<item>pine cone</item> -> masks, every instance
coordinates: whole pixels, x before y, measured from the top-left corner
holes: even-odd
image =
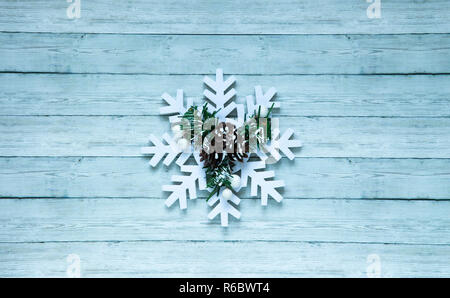
[[[227,141],[226,139],[227,135],[226,129],[232,126],[228,125],[228,127],[225,122],[220,122],[217,126],[214,131],[216,135],[222,136],[223,142],[223,153],[212,152],[214,153],[208,153],[202,149],[200,153],[201,161],[205,161],[204,162],[205,167],[211,168],[215,168],[221,163],[224,158],[224,155],[227,156],[230,161],[230,166],[234,166],[233,160],[234,161],[244,162],[244,158],[248,158],[249,147],[248,143],[249,142],[245,141],[243,151],[240,147],[238,143],[237,130],[233,125],[233,132],[234,136],[233,140],[234,144],[233,148],[233,152],[228,152],[226,147]],[[211,146],[215,148],[215,137],[211,141]]]

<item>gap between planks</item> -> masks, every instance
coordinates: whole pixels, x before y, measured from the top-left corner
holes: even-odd
[[[158,200],[165,201],[166,198],[150,196],[148,197],[134,197],[112,196],[84,196],[86,197],[78,196],[56,197],[35,196],[37,197],[29,196],[19,197],[9,196],[11,197],[6,196],[0,197],[0,200],[59,200],[118,200],[116,199],[125,200]],[[329,197],[318,197],[314,198],[310,197],[306,198],[292,197],[283,197],[283,200],[300,200],[304,201],[311,200],[324,200],[322,201],[331,200],[360,201],[409,201],[416,202],[414,201],[435,202],[450,202],[450,197],[447,199],[409,198],[397,198],[393,197],[379,198],[351,198]],[[254,197],[241,197],[240,200],[258,200],[258,198]],[[192,199],[195,200],[201,200],[205,198],[203,198]]]
[[[425,76],[441,76],[450,75],[450,72],[391,72],[363,73],[330,73],[324,72],[322,73],[239,73],[235,76],[250,76],[254,77],[263,76]],[[0,74],[10,74],[37,75],[41,74],[58,75],[100,75],[123,76],[198,76],[214,76],[214,73],[158,73],[136,72],[71,72],[49,71],[26,71],[0,70]],[[224,74],[230,76],[235,74],[230,73],[228,74]]]
[[[139,240],[72,240],[50,241],[0,241],[0,244],[48,244],[93,243],[159,243],[239,243],[288,243],[311,244],[311,245],[318,244],[349,245],[349,244],[366,245],[375,245],[398,246],[433,246],[450,247],[450,244],[430,243],[425,243],[381,242],[369,242],[361,241],[363,242],[353,241],[319,241],[297,240],[226,240],[228,239],[220,240],[169,240],[171,239],[163,240],[153,240],[149,239],[145,240]]]
[[[57,35],[106,35],[129,36],[390,36],[413,35],[450,35],[450,32],[426,32],[422,33],[418,32],[390,33],[172,33],[168,32],[162,33],[136,33],[130,32],[126,33],[114,32],[64,32],[42,31],[16,31],[0,30],[0,34],[34,34]]]

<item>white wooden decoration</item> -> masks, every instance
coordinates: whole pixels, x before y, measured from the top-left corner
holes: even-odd
[[[265,144],[262,144],[254,155],[260,160],[252,161],[246,157],[243,163],[237,162],[232,179],[233,190],[224,187],[218,194],[212,195],[208,202],[209,207],[214,207],[207,217],[212,220],[220,214],[221,226],[228,226],[229,219],[228,214],[239,220],[241,213],[237,208],[240,200],[236,193],[248,185],[250,180],[251,196],[257,197],[259,192],[262,206],[266,206],[270,196],[277,202],[281,202],[282,196],[278,190],[285,185],[283,181],[274,179],[275,175],[274,171],[266,170],[268,156],[272,157],[272,163],[280,161],[281,157],[280,150],[290,161],[296,157],[291,149],[302,146],[300,141],[291,139],[294,133],[292,129],[287,129],[280,137],[280,132],[276,126],[272,130],[272,139]],[[165,203],[170,208],[177,200],[181,209],[187,209],[187,198],[192,199],[197,198],[197,190],[206,190],[206,178],[204,166],[199,157],[199,153],[194,151],[193,145],[181,146],[177,140],[180,129],[176,126],[173,130],[175,136],[163,135],[164,144],[154,136],[150,135],[150,141],[154,145],[142,148],[142,153],[152,155],[150,165],[154,167],[164,159],[163,164],[168,166],[177,158],[176,163],[185,175],[173,175],[171,180],[175,184],[163,185],[162,190],[170,193]],[[246,116],[249,117],[259,110],[265,114],[272,108],[279,108],[280,104],[274,101],[276,92],[273,87],[264,92],[261,86],[255,86],[255,94],[246,97],[247,105],[247,112],[244,105],[234,103],[233,99],[236,95],[236,90],[232,87],[236,80],[232,75],[225,81],[222,69],[217,69],[215,80],[206,76],[203,81],[206,86],[203,94],[209,102],[207,106],[209,111],[218,111],[216,116],[220,121],[229,122],[239,127],[246,121]],[[169,122],[174,123],[180,120],[179,116],[184,114],[193,104],[190,100],[184,101],[183,90],[178,90],[175,98],[166,93],[161,96],[168,105],[160,109],[160,115],[169,115]],[[233,119],[228,116],[236,109],[237,118]],[[186,164],[192,155],[195,160],[195,164]]]

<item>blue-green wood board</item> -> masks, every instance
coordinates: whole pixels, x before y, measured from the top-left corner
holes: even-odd
[[[450,1],[381,0],[381,19],[368,19],[366,0],[243,1],[190,0],[186,1],[138,0],[133,1],[81,0],[81,18],[71,20],[66,16],[67,1],[24,0],[20,1],[0,0],[0,277],[66,277],[68,254],[79,255],[82,277],[370,277],[370,255],[379,255],[381,277],[450,277]],[[209,209],[203,200],[189,201],[188,211],[165,207],[161,187],[178,168],[150,167],[140,151],[151,131],[158,136],[170,128],[165,118],[158,115],[162,93],[184,89],[186,96],[202,104],[203,75],[213,75],[217,67],[236,77],[237,102],[253,92],[253,86],[276,87],[281,128],[292,127],[304,144],[294,163],[284,160],[272,168],[286,184],[281,205],[271,200],[266,208],[242,190],[241,221],[231,220],[228,229],[206,218]]]

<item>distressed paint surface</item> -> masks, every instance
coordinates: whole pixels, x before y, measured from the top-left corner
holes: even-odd
[[[237,75],[235,86],[238,95],[237,102],[244,102],[243,96],[254,92],[254,86],[261,85],[265,90],[275,85],[277,89],[277,101],[282,102],[282,108],[276,112],[278,116],[342,116],[358,117],[362,116],[381,117],[450,117],[450,75],[444,75],[328,75]],[[183,88],[185,96],[200,104],[203,100],[203,75],[114,75],[68,74],[64,75],[54,74],[32,74],[0,73],[0,115],[31,116],[74,116],[95,115],[112,116],[117,115],[152,116],[159,115],[159,110],[164,104],[161,98],[161,90],[174,94],[178,88]]]
[[[450,158],[450,118],[445,117],[433,118],[418,118],[348,117],[303,117],[280,117],[280,127],[282,131],[288,128],[294,129],[296,136],[309,145],[300,150],[294,150],[298,157],[366,157],[399,158],[403,157],[426,158]],[[0,156],[141,156],[140,147],[147,143],[150,130],[156,135],[161,135],[171,128],[163,116],[77,116],[73,117],[59,116],[0,116],[0,130],[4,143],[0,145]]]
[[[107,0],[82,1],[81,19],[67,20],[65,1],[0,1],[0,277],[65,277],[69,253],[81,256],[81,276],[192,277],[366,277],[368,255],[377,253],[381,260],[381,277],[450,277],[450,203],[450,22],[448,1],[382,0],[382,18],[367,19],[367,1],[310,0],[302,1],[236,1],[119,1],[112,6]],[[253,86],[277,87],[281,128],[292,127],[304,144],[293,163],[283,162],[273,167],[278,177],[287,181],[282,204],[270,201],[266,208],[242,190],[241,221],[232,220],[228,230],[206,219],[208,208],[202,199],[189,200],[187,212],[165,207],[161,184],[177,171],[176,167],[149,169],[148,159],[139,155],[150,131],[158,135],[170,129],[164,117],[158,116],[163,91],[173,94],[180,88],[197,103],[202,103],[202,75],[214,73],[216,66],[237,77],[238,102],[253,91]]]
[[[361,199],[436,199],[447,200],[450,191],[449,174],[450,159],[390,158],[298,158],[291,162],[284,161],[272,166],[279,178],[284,179],[289,187],[284,187],[283,194],[288,198],[338,198]],[[166,197],[161,190],[161,183],[167,181],[172,174],[178,173],[178,169],[161,167],[151,168],[148,163],[149,158],[139,157],[2,157],[0,161],[0,173],[2,177],[2,196],[13,197],[60,197],[64,198],[81,197],[144,197],[157,198]]]
[[[222,68],[228,74],[389,74],[398,73],[446,73],[450,67],[450,38],[447,34],[353,35],[181,35],[63,34],[33,33],[0,33],[0,71],[15,72],[101,73],[126,74],[207,74],[214,73],[216,68]]]
[[[282,0],[274,1],[246,0],[244,6],[240,0],[219,1],[215,0],[168,1],[150,0],[119,1],[112,3],[108,0],[82,1],[82,18],[75,20],[68,20],[65,12],[68,5],[65,1],[25,0],[21,1],[0,1],[0,28],[5,31],[47,32],[68,33],[74,32],[105,33],[210,34],[342,34],[413,33],[447,33],[450,29],[448,14],[450,3],[445,0],[422,1],[400,0],[382,0],[382,19],[367,19],[366,10],[369,5],[366,1],[314,0]]]

